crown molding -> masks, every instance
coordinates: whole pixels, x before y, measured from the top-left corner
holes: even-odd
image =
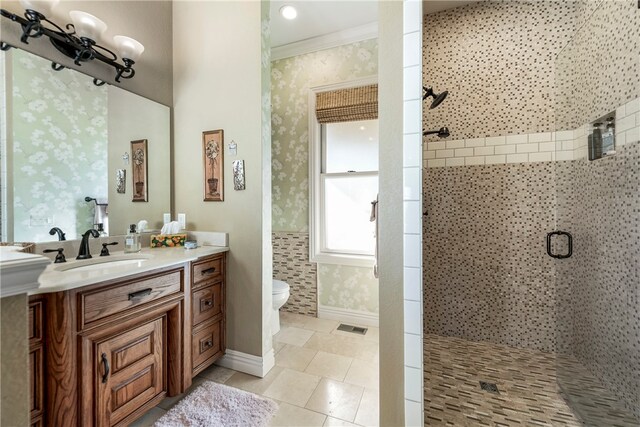
[[[304,54],[340,46],[361,41],[378,38],[378,22],[373,22],[364,25],[300,41],[276,47],[271,47],[271,60],[273,61]]]

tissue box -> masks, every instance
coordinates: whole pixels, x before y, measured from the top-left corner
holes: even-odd
[[[169,247],[175,247],[184,246],[187,236],[186,232],[182,234],[170,234],[162,235],[164,234],[155,235],[151,235],[150,248]]]

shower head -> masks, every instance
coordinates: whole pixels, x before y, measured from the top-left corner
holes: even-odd
[[[97,204],[97,200],[95,198],[87,197],[89,196],[85,197],[84,201],[85,199],[85,203],[86,202],[96,201]]]
[[[443,127],[438,130],[430,131],[425,131],[423,132],[423,136],[431,135],[432,134],[436,134],[440,138],[448,138],[450,135],[449,129],[447,127]]]
[[[441,92],[440,94],[436,94],[431,87],[427,88],[423,86],[423,90],[424,92],[423,96],[423,100],[425,100],[429,97],[433,97],[433,100],[431,104],[430,109],[434,109],[435,108],[442,103],[447,96],[448,95],[448,91]]]

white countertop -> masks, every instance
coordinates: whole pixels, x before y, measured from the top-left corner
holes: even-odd
[[[40,287],[29,292],[30,295],[54,292],[64,291],[105,281],[115,279],[196,260],[202,257],[229,251],[229,247],[213,246],[202,246],[195,249],[173,248],[143,248],[141,252],[126,254],[122,251],[112,251],[110,257],[102,257],[94,255],[92,259],[86,260],[68,259],[67,263],[50,264],[39,277]],[[79,269],[74,271],[73,266],[86,266],[93,265],[87,270]],[[109,265],[109,261],[117,261],[118,265]],[[69,269],[66,271],[59,271],[62,269]]]
[[[46,257],[29,253],[20,252],[24,247],[12,246],[0,246],[0,296],[4,297],[27,293],[38,287],[38,277],[45,268],[51,261]]]

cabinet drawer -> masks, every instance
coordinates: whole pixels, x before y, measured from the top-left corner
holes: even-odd
[[[95,355],[96,359],[94,363],[97,367],[94,379],[97,389],[97,414],[100,425],[112,425],[116,424],[155,397],[166,390],[165,377],[165,360],[164,317],[139,326],[134,329],[110,338],[96,345]]]
[[[194,284],[213,279],[216,279],[222,276],[223,270],[223,257],[217,257],[213,259],[208,259],[201,261],[193,263],[192,272],[192,282]]]
[[[38,301],[29,303],[28,314],[28,335],[30,343],[31,344],[38,341],[42,339],[43,335],[42,333],[43,329],[43,305],[42,301]]]
[[[140,278],[118,284],[114,286],[106,287],[80,294],[84,325],[148,302],[182,291],[183,274],[181,270]]]
[[[223,344],[223,321],[220,320],[207,326],[192,334],[192,366],[194,371],[198,370],[199,366],[205,363],[209,364],[212,360],[221,357],[224,351]]]
[[[192,325],[195,326],[206,320],[210,319],[223,312],[222,303],[223,298],[222,289],[222,283],[220,282],[193,292],[192,297]]]

